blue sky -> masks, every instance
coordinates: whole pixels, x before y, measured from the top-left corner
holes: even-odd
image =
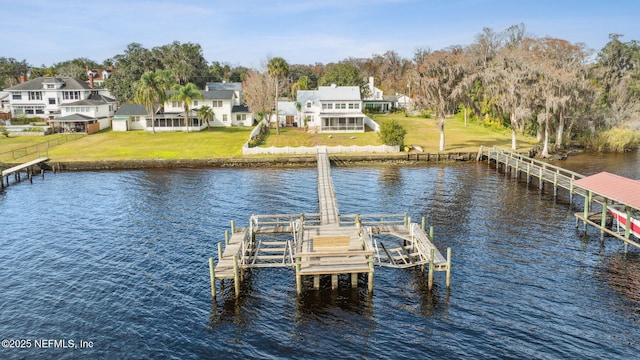
[[[201,44],[206,60],[258,68],[267,57],[281,56],[292,64],[304,64],[337,62],[348,57],[366,57],[392,50],[410,59],[417,48],[439,49],[452,45],[468,45],[486,26],[500,32],[512,25],[524,23],[528,34],[538,37],[549,36],[585,44],[596,52],[606,44],[610,33],[623,34],[622,41],[640,40],[640,0],[541,0],[537,1],[495,0],[266,0],[233,0],[229,1],[207,0],[113,0],[109,1],[45,0],[2,1],[3,24],[0,57],[12,57],[35,66],[46,65],[82,57],[100,62],[123,52],[129,43],[136,42],[149,49],[175,41]]]

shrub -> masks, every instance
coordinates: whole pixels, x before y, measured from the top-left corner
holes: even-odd
[[[404,138],[407,132],[396,120],[389,120],[391,121],[386,121],[381,124],[380,129],[379,136],[381,140],[384,144],[392,146],[397,145],[401,147],[404,143]]]
[[[612,129],[605,131],[599,135],[601,138],[605,148],[599,150],[617,152],[623,152],[638,149],[638,137],[637,133],[630,129],[612,128]]]
[[[266,123],[262,123],[261,122],[259,130],[260,129],[258,134],[254,136],[248,141],[248,146],[251,147],[249,148],[258,146],[262,144],[266,138],[266,137],[269,132],[269,127]]]

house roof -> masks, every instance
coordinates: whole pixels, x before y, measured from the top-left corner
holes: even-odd
[[[250,111],[248,107],[243,105],[236,105],[232,107],[232,113],[249,113]]]
[[[60,107],[73,106],[95,106],[107,104],[116,102],[116,100],[102,95],[96,94],[90,94],[88,98],[81,100],[69,103],[61,104]]]
[[[597,174],[574,181],[575,185],[579,186],[619,203],[630,206],[640,210],[640,181],[635,180],[623,177],[618,175],[605,172],[602,172]]]
[[[116,111],[115,116],[130,116],[147,115],[147,112],[144,106],[139,104],[124,104]]]
[[[224,82],[207,82],[206,85],[205,89],[209,91],[218,90],[226,90],[241,91],[242,89],[242,83],[238,82],[232,82],[228,83]]]
[[[52,120],[54,122],[80,122],[94,120],[96,118],[76,113],[73,114],[67,115],[66,116],[58,117]]]
[[[306,104],[310,100],[313,104],[317,104],[319,102],[318,95],[318,91],[316,90],[298,90],[296,96],[297,102],[298,102],[302,105]]]
[[[210,100],[213,99],[218,100],[222,100],[233,99],[236,93],[232,90],[200,90],[201,94],[202,94],[204,99]],[[175,94],[175,90],[168,90],[167,93],[170,97],[174,92]]]
[[[43,83],[59,83],[64,84],[59,90],[90,90],[92,89],[89,84],[81,80],[71,77],[60,76],[62,77],[39,77],[11,87],[4,89],[7,91],[28,91],[43,90]]]
[[[318,90],[318,97],[320,101],[332,100],[355,101],[361,101],[360,88],[357,86],[320,86]]]

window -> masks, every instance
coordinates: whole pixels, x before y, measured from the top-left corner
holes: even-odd
[[[312,104],[311,101],[309,101],[306,103],[306,107],[308,108],[311,108]]]
[[[54,98],[49,98],[48,100],[48,104],[53,105],[57,104],[56,103],[56,99]]]
[[[246,114],[237,114],[236,119],[238,121],[245,121],[246,119]]]
[[[216,100],[215,99],[212,103],[212,106],[215,107],[221,107],[223,106],[222,101]]]
[[[333,105],[334,104],[331,103],[327,104],[327,109],[333,109]]]
[[[361,104],[358,103],[354,104],[354,108],[357,109],[361,108],[360,107],[360,105]]]
[[[177,108],[175,107],[179,107],[178,101],[172,101],[171,106],[172,107]]]
[[[198,106],[198,102],[199,101],[195,100],[193,102],[193,107],[197,107]]]
[[[31,91],[28,93],[29,99],[30,100],[42,100],[42,93],[38,91]]]
[[[80,100],[80,92],[78,91],[63,91],[63,99],[66,100]]]
[[[46,89],[54,89],[55,87],[55,85],[53,84],[46,84]]]
[[[223,122],[227,122],[228,121],[227,114],[223,114]]]
[[[354,109],[354,104],[353,103],[349,103],[348,108],[350,109]]]
[[[13,100],[22,100],[22,95],[18,93],[19,94],[13,94],[12,97]]]
[[[336,104],[336,109],[346,109],[346,104],[344,103],[339,103],[341,104]]]

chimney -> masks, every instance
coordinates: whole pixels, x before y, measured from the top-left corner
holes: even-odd
[[[94,79],[93,72],[92,72],[90,73],[89,74],[89,85],[92,89],[94,86]]]
[[[21,73],[20,76],[20,83],[22,83],[26,82],[27,78],[26,80],[26,77],[24,73]]]

